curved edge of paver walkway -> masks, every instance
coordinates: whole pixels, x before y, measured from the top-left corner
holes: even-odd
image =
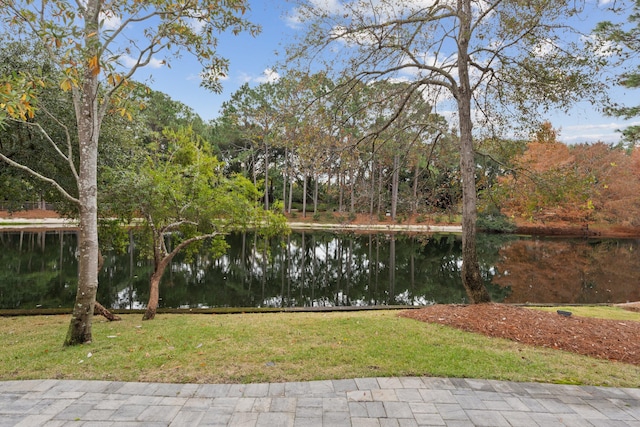
[[[178,384],[101,381],[51,380],[0,381],[0,426],[236,426],[487,426],[640,426],[640,389],[507,382],[490,380],[419,377],[392,377],[276,383],[244,384]]]

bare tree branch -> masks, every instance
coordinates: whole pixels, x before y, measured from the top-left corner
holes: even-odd
[[[2,153],[0,153],[0,159],[4,161],[10,165],[15,167],[26,172],[42,181],[50,184],[56,188],[60,193],[63,197],[77,205],[79,205],[79,200],[71,195],[53,179],[44,176],[35,171],[30,168],[15,161],[6,156]]]

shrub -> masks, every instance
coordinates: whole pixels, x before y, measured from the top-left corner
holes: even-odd
[[[503,214],[496,208],[491,208],[486,211],[479,213],[476,224],[479,229],[486,232],[509,233],[516,230],[516,226],[508,217]]]

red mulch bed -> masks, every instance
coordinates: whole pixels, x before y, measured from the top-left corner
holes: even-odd
[[[479,304],[477,305],[436,305],[420,309],[404,311],[401,316],[421,321],[446,325],[466,331],[479,333],[492,337],[504,338],[531,345],[563,350],[589,356],[636,365],[640,365],[640,322],[597,319],[572,316],[566,317],[553,312],[548,312],[501,304]]]

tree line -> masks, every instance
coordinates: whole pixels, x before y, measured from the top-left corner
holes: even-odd
[[[397,216],[439,210],[462,213],[462,281],[472,303],[490,301],[479,271],[476,244],[479,194],[492,201],[494,210],[501,206],[493,190],[519,180],[512,163],[532,155],[526,139],[516,140],[501,137],[507,129],[532,130],[543,108],[569,108],[573,102],[588,99],[599,103],[607,90],[599,75],[612,61],[601,52],[614,44],[617,58],[633,57],[638,42],[633,13],[629,27],[603,22],[590,39],[570,22],[579,22],[586,5],[573,2],[462,1],[425,6],[414,2],[379,1],[374,5],[345,1],[336,9],[326,9],[311,1],[299,0],[293,10],[301,38],[289,46],[286,54],[290,69],[280,81],[251,88],[245,85],[224,106],[219,119],[207,125],[193,111],[134,80],[134,75],[162,51],[169,60],[182,52],[193,53],[203,65],[203,86],[217,90],[229,64],[216,53],[219,33],[260,32],[243,17],[249,5],[242,0],[221,4],[205,0],[185,3],[88,0],[84,3],[13,1],[2,7],[2,69],[0,89],[0,119],[3,129],[0,159],[13,168],[1,170],[7,199],[15,200],[31,193],[46,200],[57,199],[63,210],[80,219],[78,292],[66,344],[91,341],[91,322],[100,265],[99,242],[118,245],[116,230],[98,239],[98,217],[143,218],[157,275],[176,250],[202,244],[206,235],[215,254],[225,250],[218,237],[234,230],[257,228],[267,234],[287,232],[281,212],[292,212],[296,201],[301,212],[327,210]],[[637,72],[624,72],[620,84],[637,87]],[[631,116],[635,110],[607,103],[609,113]],[[168,233],[181,237],[175,249],[167,248],[163,237]],[[450,102],[453,120],[439,112],[441,102]],[[595,194],[586,201],[590,211],[598,206]],[[592,177],[576,174],[577,185]],[[129,35],[133,23],[144,31]],[[538,183],[551,179],[552,173],[537,179]],[[624,137],[634,142],[633,128]],[[152,300],[147,317],[153,318]]]

